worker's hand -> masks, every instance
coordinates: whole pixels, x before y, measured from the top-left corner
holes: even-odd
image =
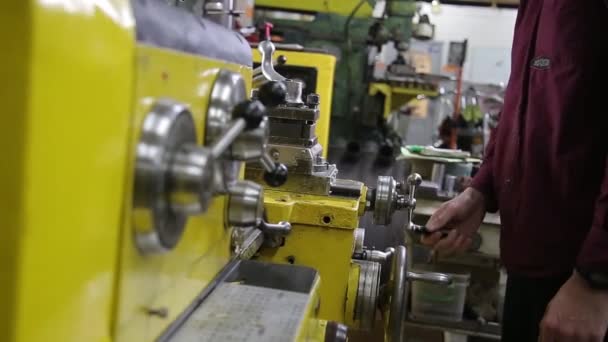
[[[572,276],[561,288],[549,304],[540,325],[539,342],[602,342],[608,328],[608,291],[604,291],[591,289],[583,278],[575,272]]]
[[[467,188],[465,191],[453,199],[443,204],[432,216],[425,226],[431,231],[436,231],[442,229],[451,229],[448,235],[442,238],[441,232],[437,232],[422,238],[422,241],[425,245],[433,247],[434,252],[443,255],[448,255],[456,253],[463,253],[469,248],[472,242],[472,236],[478,230],[485,215],[485,205],[484,196],[478,191],[472,188]]]

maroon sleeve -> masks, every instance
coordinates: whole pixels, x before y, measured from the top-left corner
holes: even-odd
[[[494,212],[498,211],[498,206],[495,194],[494,180],[493,161],[494,157],[495,143],[497,132],[500,126],[500,124],[492,133],[484,155],[483,162],[479,170],[472,181],[471,187],[481,192],[484,196],[486,204],[486,210],[489,212]]]
[[[583,270],[608,272],[608,160],[601,191],[596,201],[595,208],[595,213],[592,227],[586,238],[578,258],[577,266]]]

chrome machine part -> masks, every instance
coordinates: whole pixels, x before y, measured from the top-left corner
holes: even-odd
[[[211,91],[211,95],[207,113],[206,134],[205,140],[208,145],[218,139],[223,134],[226,127],[232,119],[233,115],[233,111],[238,104],[246,100],[247,96],[245,82],[240,74],[225,70],[220,70],[213,87]],[[253,161],[261,158],[267,142],[269,131],[267,118],[264,118],[258,128],[252,129],[244,132],[237,137],[230,148],[230,158],[239,161]]]
[[[392,261],[392,269],[388,284],[390,289],[388,326],[389,341],[394,342],[399,342],[404,340],[404,322],[408,313],[408,305],[409,281],[423,281],[443,285],[450,285],[452,281],[452,277],[448,275],[440,273],[426,273],[412,272],[407,269],[412,262],[408,262],[409,254],[405,246],[397,246],[394,250]]]
[[[211,90],[207,114],[207,118],[205,128],[205,143],[208,145],[212,143],[222,135],[222,133],[233,117],[232,113],[236,105],[247,99],[246,85],[244,80],[240,74],[223,69],[219,72]]]
[[[397,198],[397,183],[392,176],[379,176],[377,180],[377,186],[375,192],[373,219],[375,224],[382,225],[388,225],[391,221],[392,215],[395,210],[395,205]]]
[[[224,130],[230,123],[233,117],[233,111],[238,104],[246,100],[247,96],[245,82],[241,75],[237,73],[223,69],[221,69],[218,74],[211,90],[207,114],[207,118],[205,128],[205,144],[208,145],[217,140],[222,134]],[[240,166],[240,162],[244,159],[234,158],[231,154],[230,158],[223,158],[215,164],[215,188],[218,193],[224,193],[228,192],[227,185],[235,181],[238,177]],[[233,144],[231,151],[235,149],[237,142],[258,129],[243,132],[236,140]],[[252,143],[252,147],[257,146]]]
[[[239,135],[247,129],[256,129],[264,117],[264,108],[261,103],[253,101],[244,101],[238,105],[237,116],[209,148],[196,146],[196,131],[191,113],[184,105],[168,99],[161,99],[153,107],[144,120],[136,152],[134,200],[134,227],[136,244],[142,253],[158,253],[170,250],[178,243],[185,227],[187,216],[205,212],[213,195],[218,194],[217,181],[218,168],[213,167]],[[245,221],[250,217],[245,215],[238,220]]]
[[[272,224],[264,221],[261,222],[260,229],[267,234],[285,236],[290,234],[291,232],[292,227],[290,223],[285,221],[282,221],[276,224]]]
[[[416,201],[415,197],[417,189],[422,182],[422,178],[418,173],[414,173],[409,175],[406,181],[408,188],[408,196],[407,201],[408,205],[407,207],[408,211],[407,220],[406,218],[407,226],[405,227],[405,231],[406,237],[411,228],[414,211],[416,207]]]
[[[234,255],[236,259],[247,260],[252,258],[262,245],[264,241],[264,235],[262,231],[254,227],[235,227],[233,231],[231,243],[234,251]]]
[[[213,172],[214,159],[212,158],[209,150],[192,144],[185,144],[174,154],[169,171],[169,184],[173,184],[169,190],[169,202],[174,212],[180,212],[189,215],[195,215],[206,211],[214,193],[213,188]]]
[[[265,154],[269,132],[269,126],[268,119],[264,118],[258,128],[244,132],[234,142],[230,150],[230,158],[235,160],[247,162],[260,160]]]
[[[289,222],[282,221],[276,224],[273,224],[262,221],[261,225],[258,228],[264,232],[264,246],[271,248],[275,248],[283,245],[285,237],[291,233],[292,227]]]
[[[411,214],[412,214],[416,203],[415,196],[417,189],[420,185],[422,182],[422,178],[419,174],[415,173],[409,175],[406,181],[408,186],[408,192],[407,207],[410,213]]]
[[[358,229],[355,229],[353,235],[354,233],[353,253],[363,253],[364,249],[364,247],[365,229],[361,228],[356,228]]]
[[[388,261],[392,260],[392,258],[395,252],[394,248],[390,247],[385,251],[373,250],[366,250],[364,254],[365,256],[365,260],[376,262],[377,262],[383,265]]]
[[[258,88],[255,96],[269,108],[268,113],[270,133],[268,148],[269,155],[265,156],[258,165],[247,166],[246,177],[257,181],[265,178],[262,173],[274,164],[283,163],[288,167],[291,181],[287,180],[281,186],[284,191],[295,191],[303,193],[328,195],[335,180],[337,171],[336,167],[326,162],[322,156],[322,149],[315,134],[316,121],[319,117],[319,97],[315,94],[309,94],[306,99],[306,104],[302,99],[302,83],[288,79],[277,73],[273,66],[273,55],[275,48],[271,41],[263,41],[258,45],[258,49],[262,55],[262,62],[256,79],[260,82],[254,82],[254,86]]]
[[[142,124],[140,139],[136,148],[135,176],[133,197],[135,242],[142,253],[158,253],[170,250],[177,244],[183,232],[187,220],[187,216],[205,211],[214,192],[213,185],[213,159],[209,149],[196,146],[196,132],[192,115],[184,105],[168,99],[161,99],[154,105]]]
[[[356,302],[355,307],[355,320],[359,322],[361,330],[369,330],[373,328],[377,308],[380,284],[381,267],[379,263],[368,261],[355,260],[360,266],[360,271]]]
[[[446,274],[441,273],[427,272],[413,272],[407,271],[407,279],[410,281],[419,281],[424,282],[441,285],[450,285],[453,281],[452,277]]]
[[[229,185],[228,214],[228,223],[233,226],[240,227],[246,227],[257,226],[261,224],[263,217],[263,189],[259,184],[249,181],[237,181]]]
[[[391,223],[394,211],[407,209],[409,214],[410,218],[416,205],[415,192],[422,180],[419,174],[411,174],[407,179],[406,184],[396,182],[394,178],[390,176],[379,176],[377,180],[377,187],[373,191],[368,210],[373,210],[373,218],[375,224],[383,225],[387,225]],[[407,197],[405,194],[407,184]]]
[[[407,254],[405,246],[397,246],[394,250],[394,254],[392,259],[392,270],[388,288],[390,288],[390,298],[388,324],[387,333],[391,342],[399,342],[404,340],[404,322],[407,315],[408,305],[408,293],[407,272]]]
[[[261,61],[260,70],[262,74],[263,74],[267,81],[283,81],[287,80],[286,78],[275,71],[274,66],[273,59],[273,55],[276,49],[273,43],[268,40],[261,41],[258,46],[258,49],[261,55]]]

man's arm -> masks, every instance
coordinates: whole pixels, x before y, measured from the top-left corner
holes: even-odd
[[[540,326],[539,342],[554,341],[585,341],[600,342],[605,340],[605,336],[608,329],[608,291],[605,287],[605,277],[608,272],[608,165],[607,165],[601,191],[596,201],[595,208],[595,214],[591,229],[586,238],[577,261],[577,269],[570,278],[561,288],[549,304]]]
[[[607,162],[605,174],[600,194],[596,200],[595,209],[595,213],[591,230],[588,234],[582,248],[577,261],[577,268],[584,271],[602,272],[608,274],[608,159]]]
[[[494,158],[496,141],[500,125],[499,123],[492,133],[484,155],[483,162],[479,170],[472,181],[471,187],[480,192],[484,195],[486,210],[489,212],[494,212],[498,211],[498,204],[494,189]]]

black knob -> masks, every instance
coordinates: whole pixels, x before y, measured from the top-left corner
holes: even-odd
[[[275,81],[270,81],[261,86],[258,91],[258,99],[266,106],[274,107],[283,103],[284,103],[287,95],[287,88],[283,82]]]
[[[259,101],[255,100],[246,100],[236,105],[233,111],[233,116],[235,119],[242,118],[246,120],[248,130],[258,128],[261,122],[266,114],[266,109],[264,105]]]
[[[275,163],[275,167],[273,171],[267,172],[264,173],[264,179],[267,184],[273,187],[278,187],[284,184],[287,180],[288,175],[288,171],[287,167],[283,164],[279,163]]]

